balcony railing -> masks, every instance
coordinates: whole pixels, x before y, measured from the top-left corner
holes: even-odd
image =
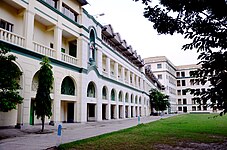
[[[43,45],[36,42],[33,42],[34,47],[34,51],[38,53],[42,54],[46,56],[53,57],[55,57],[56,51],[53,49]]]
[[[24,47],[25,39],[25,38],[21,36],[14,33],[8,31],[1,28],[0,29],[0,39],[7,42],[23,47]]]
[[[61,60],[73,65],[77,65],[78,61],[78,59],[65,53],[61,53]]]
[[[102,72],[104,76],[108,76],[108,73],[105,71]]]

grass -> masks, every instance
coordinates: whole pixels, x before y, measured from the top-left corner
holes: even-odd
[[[155,149],[155,145],[160,144],[165,144],[173,146],[177,146],[178,142],[201,142],[206,143],[223,142],[223,137],[227,137],[227,116],[221,117],[214,117],[214,114],[189,114],[185,115],[180,115],[166,119],[162,119],[158,121],[147,124],[142,124],[138,126],[115,132],[95,137],[82,140],[60,145],[57,149],[63,150],[72,149],[88,150],[96,150],[103,149],[101,150],[114,149],[112,150],[121,149]]]

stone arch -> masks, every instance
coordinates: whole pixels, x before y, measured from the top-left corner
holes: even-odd
[[[63,80],[61,86],[61,94],[68,95],[76,95],[76,88],[74,80],[69,76],[66,76]]]
[[[135,95],[131,94],[130,102],[133,103],[134,101],[134,96]]]
[[[126,93],[125,96],[125,102],[128,102],[129,98],[128,93]]]
[[[108,98],[108,88],[105,86],[103,86],[102,91],[102,99],[103,99],[107,100]]]
[[[113,88],[111,91],[111,99],[112,101],[116,101],[116,90]]]
[[[138,96],[136,94],[135,99],[135,104],[138,104]]]
[[[89,82],[88,86],[87,87],[87,97],[96,98],[97,93],[96,95],[96,93],[97,89],[96,91],[96,86],[94,82]]]
[[[123,93],[124,92],[120,91],[118,97],[119,102],[122,102],[123,100]]]

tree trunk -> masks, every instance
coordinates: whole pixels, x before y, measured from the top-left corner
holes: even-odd
[[[44,132],[44,125],[45,117],[43,117],[41,118],[42,124],[42,128],[41,132]]]

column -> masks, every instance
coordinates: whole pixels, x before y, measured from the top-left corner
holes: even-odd
[[[118,63],[116,61],[114,64],[114,71],[116,79],[118,79]]]
[[[97,64],[98,70],[101,74],[102,72],[102,52],[99,48],[97,51]]]
[[[102,121],[102,88],[97,88],[97,105],[96,103],[97,107],[96,106],[97,110],[97,114],[96,112],[97,118],[96,116],[97,121]],[[96,85],[99,87],[100,87],[98,84]]]
[[[136,76],[136,87],[139,87],[139,78],[140,77]]]
[[[58,76],[58,72],[55,72],[54,77],[55,75],[54,80],[54,95],[53,106],[53,110],[52,114],[53,113],[51,118],[51,122],[54,122],[52,123],[57,124],[61,122],[63,120],[60,120],[61,116],[61,97],[60,99],[61,95],[61,80],[62,80],[60,76]]]
[[[132,85],[135,86],[135,75],[136,74],[132,73]]]
[[[123,82],[124,84],[125,82],[125,69],[122,65],[121,74]]]
[[[23,24],[24,28],[24,32],[25,42],[25,47],[28,49],[33,50],[34,48],[33,43],[34,27],[34,13],[29,9],[30,10],[26,10],[24,16],[24,26]]]
[[[127,73],[127,77],[126,77],[129,84],[130,84],[130,71],[128,69]]]
[[[56,51],[56,58],[59,60],[61,60],[61,55],[62,41],[62,29],[60,27],[56,26],[55,25],[54,32],[54,48]]]
[[[106,70],[108,74],[108,77],[110,77],[110,58],[108,56],[106,59]]]

